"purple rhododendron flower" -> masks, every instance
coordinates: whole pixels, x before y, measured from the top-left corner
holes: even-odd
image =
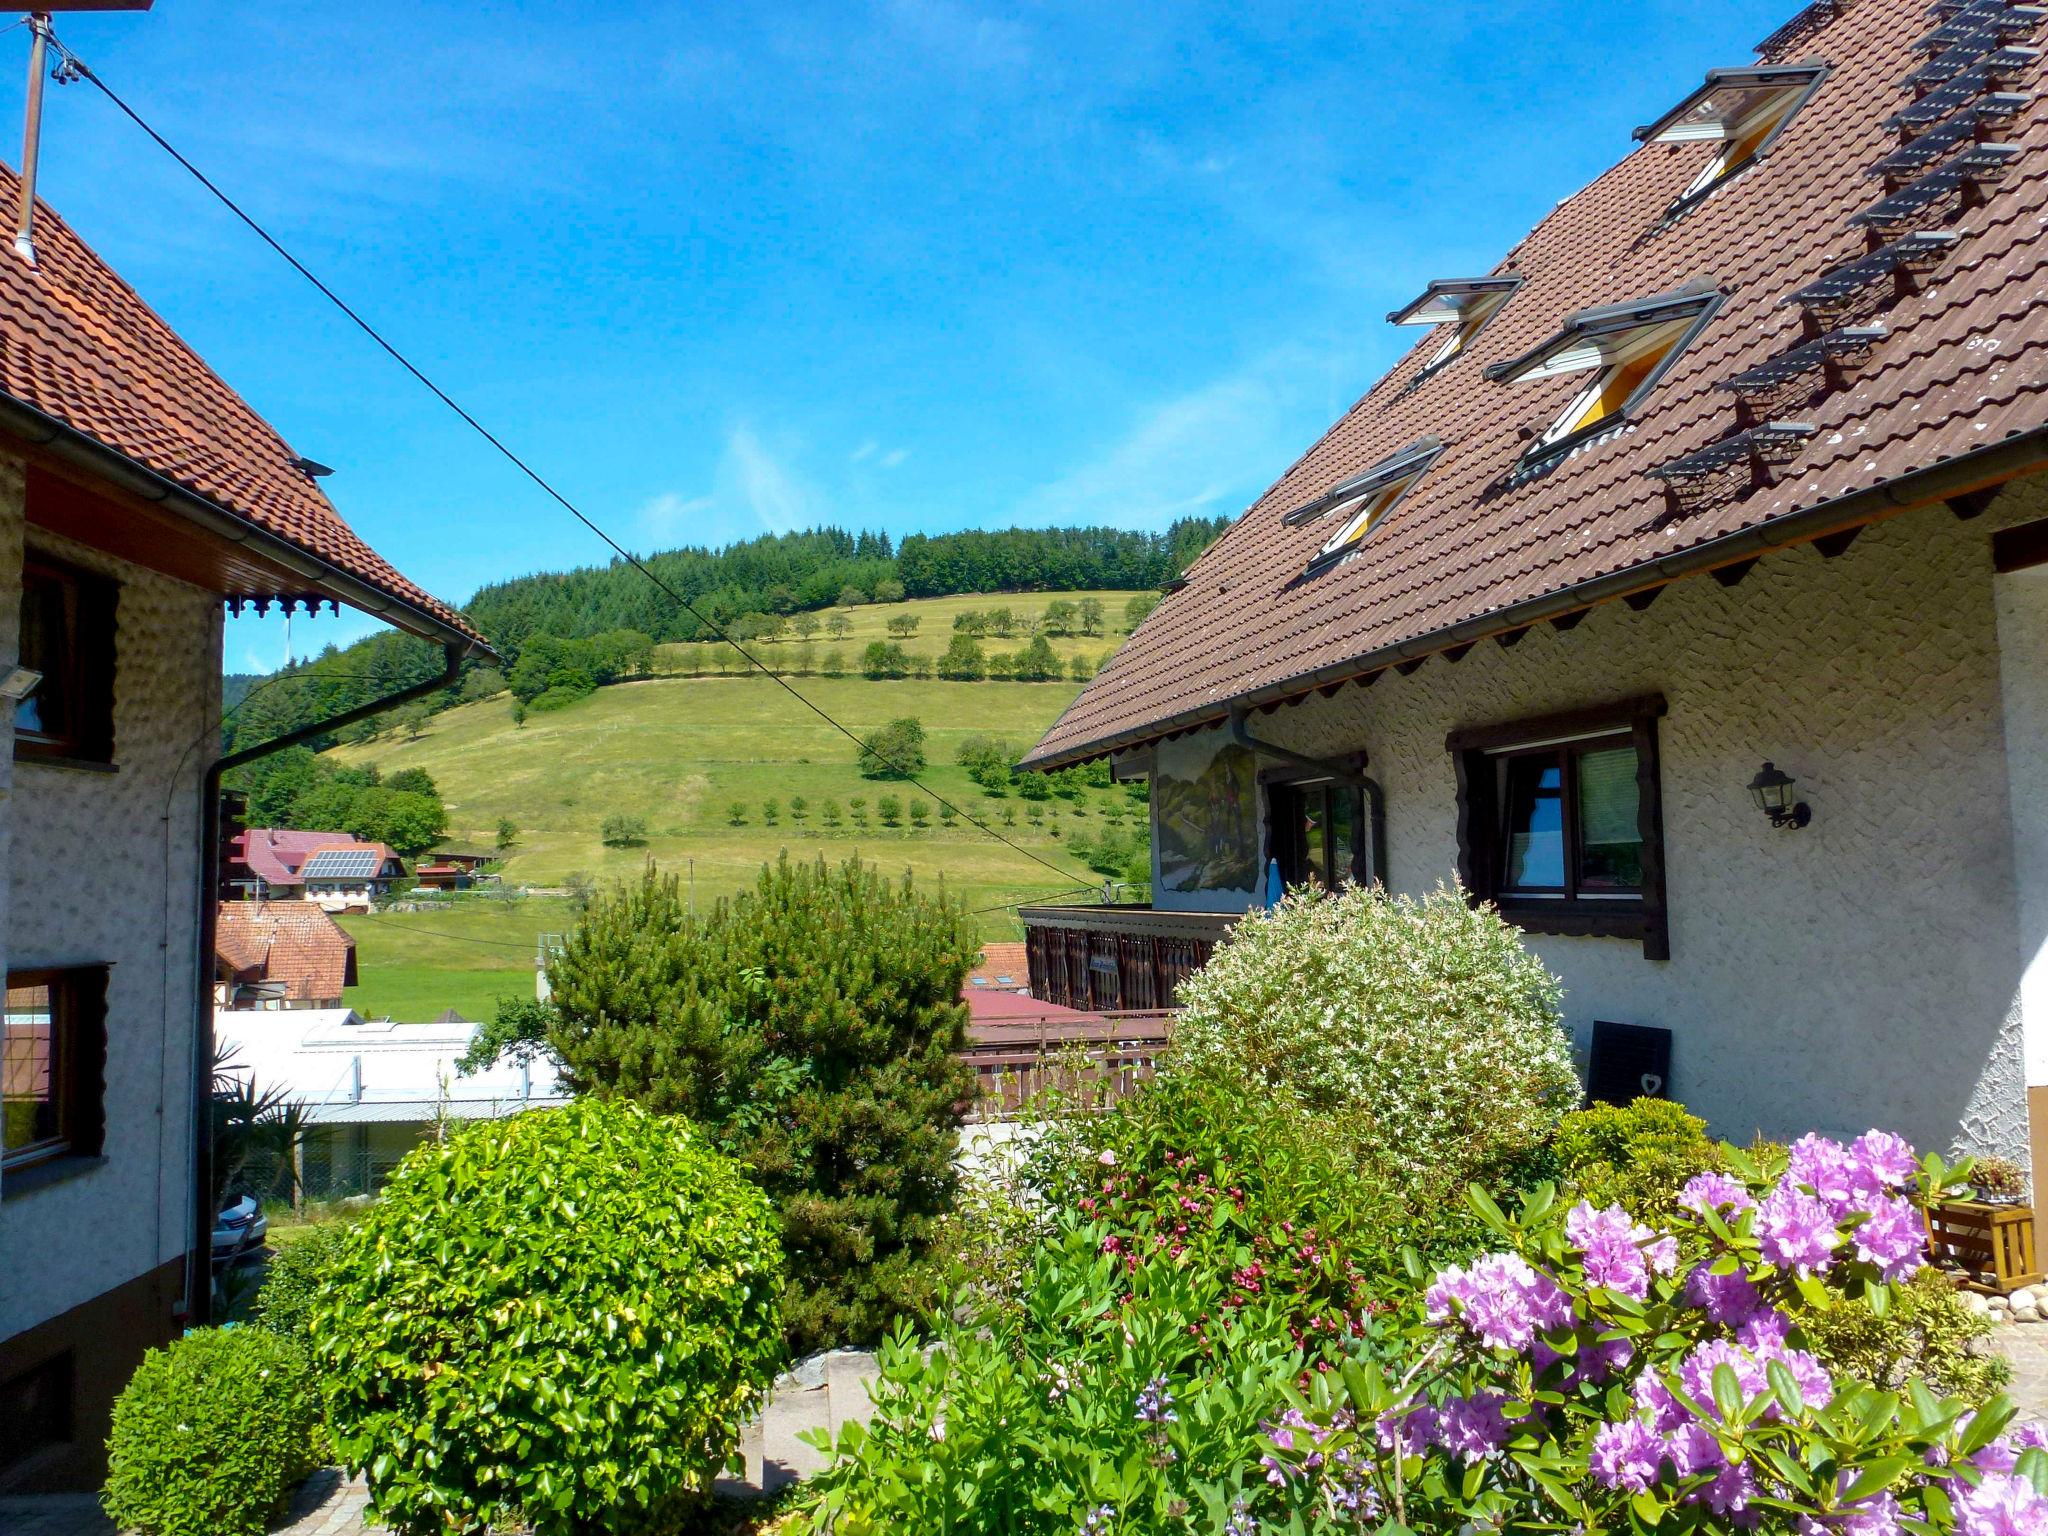
[[[1378,1440],[1383,1449],[1406,1455],[1421,1455],[1434,1440],[1437,1426],[1437,1412],[1427,1404],[1419,1404],[1399,1414],[1390,1413],[1379,1417],[1376,1427]]]
[[[1443,1270],[1424,1298],[1429,1321],[1440,1324],[1459,1316],[1472,1333],[1493,1347],[1527,1351],[1538,1332],[1563,1326],[1571,1320],[1571,1300],[1553,1280],[1532,1268],[1520,1255],[1503,1253],[1483,1256],[1465,1270],[1454,1266]]]
[[[1665,1440],[1650,1426],[1638,1420],[1604,1423],[1596,1432],[1590,1456],[1590,1469],[1594,1477],[1608,1488],[1640,1493],[1656,1483],[1666,1452]]]
[[[1692,1502],[1702,1504],[1716,1514],[1725,1517],[1742,1516],[1757,1491],[1756,1480],[1750,1466],[1746,1464],[1724,1466],[1709,1483],[1690,1497]]]
[[[1870,1205],[1870,1216],[1852,1232],[1852,1243],[1859,1258],[1880,1268],[1886,1281],[1902,1280],[1923,1266],[1925,1251],[1925,1229],[1919,1213],[1909,1200],[1896,1196],[1880,1195]]]
[[[1666,1441],[1667,1452],[1679,1476],[1683,1478],[1722,1468],[1727,1464],[1725,1453],[1711,1430],[1697,1421],[1688,1421],[1669,1432]]]
[[[1852,1151],[1881,1187],[1898,1190],[1911,1183],[1918,1171],[1918,1159],[1914,1148],[1903,1138],[1894,1133],[1874,1129],[1867,1131],[1852,1144]]]
[[[2007,1473],[2015,1470],[2019,1456],[2029,1449],[2048,1449],[2048,1427],[2034,1422],[2015,1423],[2007,1432],[1983,1447],[1969,1459],[1979,1471]],[[1975,1415],[1966,1414],[1956,1423],[1955,1432],[1961,1434]]]
[[[1953,1499],[1956,1536],[2048,1536],[2048,1499],[2039,1494],[2027,1479],[2010,1474],[1987,1473],[1975,1488],[1955,1484]]]
[[[1676,1202],[1682,1207],[1703,1213],[1709,1210],[1729,1209],[1736,1213],[1756,1208],[1756,1202],[1745,1184],[1730,1175],[1718,1172],[1706,1172],[1694,1176],[1682,1187]]]
[[[1683,1297],[1690,1304],[1704,1309],[1711,1322],[1732,1326],[1741,1324],[1762,1310],[1764,1304],[1761,1295],[1745,1273],[1739,1269],[1720,1275],[1713,1274],[1710,1262],[1703,1262],[1690,1273]]]
[[[1816,1133],[1810,1133],[1796,1140],[1789,1150],[1786,1185],[1806,1185],[1835,1216],[1847,1209],[1869,1182],[1861,1161],[1839,1142]]]
[[[1500,1449],[1507,1439],[1508,1429],[1502,1406],[1504,1399],[1498,1392],[1480,1391],[1466,1397],[1451,1397],[1439,1409],[1435,1435],[1436,1441],[1445,1451],[1461,1456],[1468,1464]]]
[[[1831,1516],[1801,1516],[1796,1527],[1800,1536],[1903,1536],[1902,1510],[1895,1496],[1887,1491],[1880,1491],[1845,1505]],[[1845,1491],[1853,1483],[1856,1473],[1845,1470],[1838,1477],[1838,1491]]]
[[[1619,1204],[1597,1211],[1583,1200],[1567,1214],[1565,1225],[1566,1238],[1583,1252],[1583,1266],[1588,1283],[1640,1301],[1647,1297],[1650,1268],[1669,1274],[1675,1269],[1678,1257],[1676,1239],[1661,1237],[1635,1222]]]
[[[1791,1175],[1760,1205],[1755,1227],[1764,1259],[1782,1268],[1795,1268],[1802,1274],[1822,1273],[1832,1265],[1838,1236],[1835,1214],[1822,1200],[1793,1187]]]

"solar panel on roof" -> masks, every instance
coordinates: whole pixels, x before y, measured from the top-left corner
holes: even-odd
[[[318,852],[309,859],[302,873],[303,878],[366,878],[376,875],[381,862],[381,856],[377,850],[337,849]]]

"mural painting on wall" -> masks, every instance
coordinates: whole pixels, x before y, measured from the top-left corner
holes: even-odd
[[[1161,765],[1154,788],[1161,882],[1167,890],[1183,893],[1252,890],[1258,879],[1258,842],[1256,779],[1254,755],[1235,744],[1224,744],[1183,778]]]

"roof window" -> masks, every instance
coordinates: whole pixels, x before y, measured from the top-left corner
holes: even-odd
[[[1521,382],[1583,372],[1594,376],[1529,450],[1532,456],[1560,452],[1625,420],[1717,309],[1723,296],[1712,283],[1700,279],[1672,292],[1626,303],[1585,310],[1570,317],[1556,335],[1517,359],[1488,367],[1486,376],[1499,382]]]
[[[1423,366],[1425,375],[1456,357],[1503,307],[1523,280],[1517,276],[1431,281],[1421,296],[1387,316],[1389,323],[1404,326],[1443,326],[1445,338]]]
[[[1794,114],[1812,94],[1826,73],[1826,66],[1818,63],[1709,71],[1703,85],[1656,122],[1637,129],[1635,137],[1647,143],[1713,142],[1717,149],[1690,184],[1673,203],[1674,212],[1764,156]]]
[[[1309,563],[1309,572],[1320,570],[1355,550],[1423,475],[1444,449],[1442,441],[1429,435],[1339,483],[1328,492],[1283,517],[1284,524],[1291,527],[1326,521],[1335,522],[1335,530]]]

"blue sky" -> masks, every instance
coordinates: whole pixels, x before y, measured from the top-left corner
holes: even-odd
[[[1582,4],[978,5],[965,0],[657,5],[159,3],[151,14],[60,17],[59,34],[168,136],[630,548],[709,543],[821,522],[905,531],[1101,522],[1136,527],[1242,508],[1400,353],[1406,341],[1382,317],[1430,278],[1483,272],[1548,208],[1628,150],[1630,127],[1658,115],[1713,66],[1742,64],[1794,0],[1586,0]],[[456,601],[491,579],[600,560],[605,552],[390,364],[85,85],[50,92],[43,192],[301,452],[337,467],[326,487],[357,529],[417,581]],[[285,651],[279,624],[232,623],[227,667],[273,667]],[[0,118],[13,160],[25,37],[0,43]],[[295,651],[370,630],[352,615],[296,624]]]

